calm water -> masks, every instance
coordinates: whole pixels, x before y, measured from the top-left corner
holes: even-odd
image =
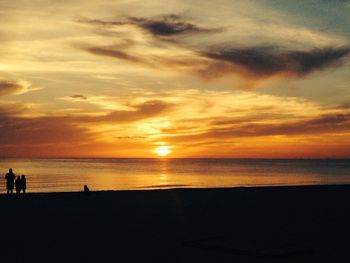
[[[149,189],[157,189],[183,187],[199,188],[216,187],[283,185],[345,184],[350,184],[350,160],[245,160],[223,159],[0,159],[0,192],[5,192],[5,184],[4,175],[11,166],[17,176],[23,174],[27,175],[28,192],[80,191],[85,183],[92,190]]]

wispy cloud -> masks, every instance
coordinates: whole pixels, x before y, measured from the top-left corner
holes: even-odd
[[[25,93],[29,91],[30,84],[28,82],[24,81],[16,81],[12,80],[0,79],[0,96],[13,95],[17,94],[21,94]]]
[[[82,46],[81,48],[92,54],[120,59],[135,63],[138,63],[146,65],[151,65],[147,60],[147,59],[134,55],[129,54],[125,51],[121,51],[119,47],[120,46],[110,46],[106,47],[96,46]]]
[[[133,106],[131,110],[121,110],[113,111],[107,114],[99,116],[93,116],[77,117],[73,120],[83,123],[94,122],[117,123],[126,123],[141,120],[147,119],[153,117],[158,116],[167,112],[168,113],[172,106],[172,105],[163,101],[159,100],[149,100],[142,103]]]
[[[240,45],[236,43],[228,45],[224,42],[215,46],[197,44],[193,45],[182,43],[183,35],[191,35],[199,33],[223,33],[223,28],[207,28],[185,21],[182,16],[172,14],[148,18],[136,17],[129,17],[119,21],[111,21],[95,19],[79,19],[78,22],[96,25],[102,27],[130,25],[136,26],[145,34],[152,38],[146,42],[125,41],[121,44],[109,45],[97,45],[92,43],[78,46],[84,50],[95,55],[115,58],[158,70],[164,70],[196,75],[204,79],[213,79],[229,75],[234,75],[245,78],[254,82],[254,78],[261,80],[275,76],[286,78],[302,78],[311,73],[336,67],[341,65],[345,62],[350,52],[350,46],[315,46],[311,48],[292,48],[288,45],[284,46],[279,43],[272,45]],[[166,39],[172,41],[172,46],[158,44]],[[179,54],[171,56],[174,52],[175,45]],[[188,54],[181,57],[181,53]],[[248,87],[255,87],[251,83]]]

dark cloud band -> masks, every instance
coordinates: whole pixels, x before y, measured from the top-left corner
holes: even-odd
[[[170,14],[151,18],[129,17],[124,20],[120,21],[109,21],[97,19],[80,19],[76,20],[77,22],[96,25],[101,26],[115,26],[130,25],[134,25],[157,37],[162,38],[169,38],[173,36],[180,35],[188,34],[205,33],[216,33],[224,31],[222,28],[208,28],[200,27],[193,23],[187,22],[185,20],[182,16],[174,14]]]
[[[338,65],[350,52],[350,47],[344,47],[316,48],[309,51],[285,51],[280,48],[274,47],[253,47],[251,48],[233,48],[202,52],[201,55],[205,56],[215,61],[220,61],[227,62],[246,71],[248,73],[259,76],[268,76],[281,73],[290,74],[296,76],[303,76],[317,70]],[[223,71],[229,71],[227,68],[223,67]]]
[[[77,94],[69,96],[70,98],[78,100],[87,100],[87,97],[81,94]]]

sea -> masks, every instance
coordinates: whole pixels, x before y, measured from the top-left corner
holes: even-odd
[[[69,192],[82,191],[85,184],[93,191],[102,190],[140,190],[182,188],[217,188],[263,186],[323,185],[350,184],[350,160],[340,160],[324,159],[318,160],[310,159],[172,159],[168,158],[154,159],[134,159],[106,158],[100,159],[96,158],[82,159],[75,158],[65,159],[26,159],[0,158],[0,192],[5,193],[5,175],[9,168],[12,168],[16,176],[25,175],[27,179],[27,192]]]

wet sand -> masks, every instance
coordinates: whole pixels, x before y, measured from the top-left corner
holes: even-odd
[[[91,192],[88,196],[81,193],[30,193],[23,196],[0,196],[1,226],[0,246],[2,253],[1,259],[8,259],[14,262],[32,261],[43,262],[225,262],[350,262],[350,186],[340,186],[310,186],[215,189],[179,189],[163,190]]]

